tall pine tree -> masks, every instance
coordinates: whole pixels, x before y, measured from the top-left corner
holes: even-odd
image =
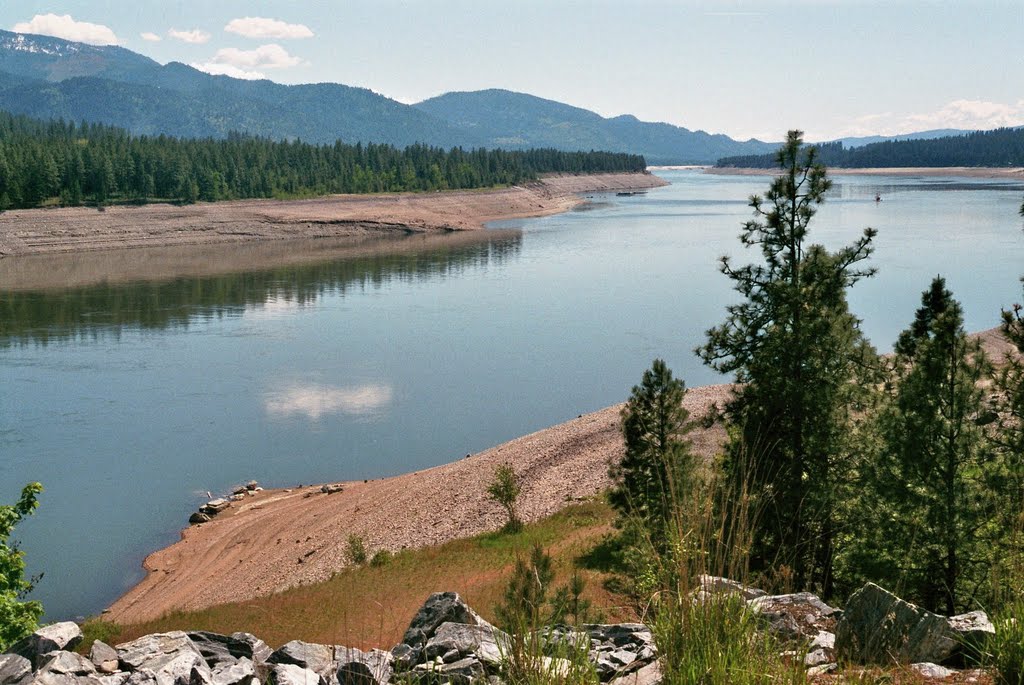
[[[823,167],[816,163],[815,148],[804,149],[800,131],[791,131],[777,157],[783,173],[773,181],[765,197],[753,196],[749,202],[756,217],[746,223],[740,238],[744,246],[759,248],[764,262],[735,268],[727,256],[720,267],[744,300],[729,307],[726,323],[707,331],[707,343],[696,351],[707,364],[722,372],[733,373],[741,386],[727,413],[735,427],[725,467],[732,478],[745,480],[745,488],[756,499],[752,567],[755,571],[787,574],[795,585],[831,594],[834,547],[838,524],[836,514],[838,486],[845,475],[851,409],[861,370],[873,366],[874,354],[858,330],[858,320],[847,311],[846,290],[874,270],[856,267],[871,254],[874,229],[866,229],[860,239],[834,253],[807,242],[808,226],[831,184]]]

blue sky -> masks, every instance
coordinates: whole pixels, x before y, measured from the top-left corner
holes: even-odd
[[[1024,0],[405,0],[268,1],[210,0],[2,0],[0,26],[96,42],[113,42],[162,62],[180,61],[214,72],[266,77],[284,83],[331,81],[365,87],[407,103],[449,91],[501,87],[562,101],[612,116],[624,113],[742,138],[779,139],[788,128],[802,128],[812,141],[848,135],[890,134],[935,128],[986,128],[1024,123]]]

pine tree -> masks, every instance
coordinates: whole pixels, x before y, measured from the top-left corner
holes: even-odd
[[[650,369],[644,372],[641,384],[633,387],[631,395],[622,411],[622,428],[625,441],[625,453],[620,463],[611,466],[610,474],[615,483],[610,495],[610,501],[619,514],[620,524],[630,521],[639,523],[656,546],[666,543],[674,519],[673,510],[691,491],[696,463],[686,436],[692,427],[688,412],[682,405],[686,393],[684,381],[675,378],[663,360],[655,359]]]
[[[927,609],[953,614],[972,603],[972,593],[987,571],[982,536],[994,513],[987,478],[991,465],[982,427],[984,413],[983,394],[979,384],[991,370],[978,340],[969,338],[963,327],[962,309],[941,278],[936,278],[924,295],[912,325],[900,334],[895,349],[895,391],[889,406],[882,411],[880,422],[884,450],[876,470],[878,487],[886,497],[889,515],[876,526],[879,546],[898,564],[894,581]]]
[[[707,343],[697,351],[705,363],[723,373],[733,373],[741,386],[726,412],[734,428],[725,466],[729,476],[755,497],[754,541],[751,563],[754,571],[790,574],[798,587],[817,587],[827,595],[832,592],[834,547],[838,525],[836,514],[838,487],[849,467],[847,446],[852,408],[858,389],[858,375],[873,366],[874,354],[859,332],[858,320],[847,311],[846,289],[875,270],[855,268],[871,254],[874,229],[866,229],[860,239],[833,254],[819,245],[806,245],[808,225],[831,185],[824,168],[816,162],[815,148],[804,150],[800,131],[791,131],[777,157],[783,173],[771,185],[764,199],[755,195],[749,201],[756,217],[746,223],[740,238],[743,245],[759,247],[764,263],[735,267],[727,256],[720,267],[745,300],[729,307],[726,323],[707,331]]]

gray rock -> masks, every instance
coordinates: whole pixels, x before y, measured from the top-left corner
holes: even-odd
[[[471,625],[492,629],[494,628],[477,614],[454,592],[431,594],[412,620],[401,642],[411,649],[397,647],[392,650],[396,665],[400,670],[408,668],[423,661],[423,649],[440,625],[447,622]]]
[[[34,678],[30,681],[30,685],[102,685],[98,677],[89,675],[76,675],[45,671],[35,673]]]
[[[344,488],[342,484],[325,484],[321,486],[321,492],[328,495],[343,492]]]
[[[272,651],[262,641],[246,633],[240,633],[230,636],[204,631],[192,631],[186,634],[211,668],[223,663],[232,663],[244,657],[252,662],[265,661],[270,655]],[[256,649],[260,650],[261,660],[256,657]]]
[[[199,524],[208,522],[212,520],[212,517],[208,514],[201,511],[197,511],[192,514],[189,519],[189,524]]]
[[[199,511],[208,514],[212,516],[217,514],[224,510],[230,506],[230,501],[225,498],[217,498],[207,502],[207,503],[200,507]]]
[[[445,662],[456,661],[467,656],[473,656],[485,663],[496,665],[501,664],[503,652],[507,653],[509,648],[509,637],[503,632],[493,627],[486,627],[449,622],[439,625],[424,647],[424,655],[427,660],[434,660],[440,655]],[[453,659],[446,656],[450,652],[456,652],[457,658]]]
[[[96,675],[96,668],[90,660],[74,652],[59,651],[46,655],[37,673],[51,673],[76,676]]]
[[[37,667],[41,664],[40,657],[51,652],[63,650],[71,651],[82,641],[83,635],[79,626],[75,623],[70,621],[56,623],[40,628],[8,648],[8,653],[18,654],[28,659]]]
[[[482,663],[478,660],[470,657],[455,662],[450,664],[443,664],[436,670],[442,681],[448,680],[452,685],[470,685],[485,678],[486,676],[486,671]]]
[[[136,671],[138,672],[131,673],[125,683],[125,685],[157,685],[157,680],[155,674],[150,671]]]
[[[326,685],[325,679],[314,671],[294,664],[274,664],[270,669],[268,680],[268,685]]]
[[[202,656],[194,651],[183,650],[178,652],[155,657],[144,663],[140,670],[153,672],[159,685],[212,685],[212,673]]]
[[[699,588],[696,595],[698,599],[705,599],[711,596],[723,594],[738,594],[745,600],[751,600],[768,594],[763,590],[745,585],[727,578],[707,575],[701,575],[698,579]]]
[[[258,685],[259,682],[253,662],[245,656],[233,661],[222,660],[212,667],[212,685]]]
[[[841,614],[840,610],[825,603],[812,593],[803,592],[783,595],[767,595],[756,598],[747,602],[747,606],[769,624],[769,630],[777,637],[784,640],[796,640],[802,637],[810,637],[825,629],[832,629],[835,617]]]
[[[265,642],[251,633],[241,632],[234,632],[230,637],[237,641],[248,643],[251,655],[247,655],[256,665],[265,663],[273,651]]]
[[[17,654],[0,654],[0,685],[23,685],[32,679],[32,663],[26,658]]]
[[[157,669],[151,666],[157,661],[165,662],[167,657],[182,653],[190,653],[201,658],[203,657],[184,631],[173,631],[172,632],[152,634],[115,646],[122,670],[135,671],[145,668],[155,672]]]
[[[124,672],[118,672],[105,675],[100,675],[98,679],[101,685],[125,685],[131,674]]]
[[[249,480],[245,485],[246,490],[251,491],[256,491],[259,486],[258,482],[255,480]]]
[[[634,672],[626,675],[620,676],[610,681],[610,685],[659,685],[663,682],[664,676],[659,662],[656,661],[646,665]]]
[[[111,674],[117,671],[119,666],[119,659],[116,650],[102,641],[96,640],[90,648],[89,658],[98,672],[106,674]]]
[[[287,643],[271,654],[266,663],[271,664],[285,664],[296,665],[313,671],[322,676],[326,676],[334,671],[334,648],[325,645],[294,640]]]
[[[922,676],[929,679],[945,679],[955,674],[957,671],[929,662],[911,664],[910,668]]]
[[[841,661],[884,664],[895,662],[906,664],[921,662],[943,663],[956,654],[959,646],[946,618],[932,613],[903,600],[873,583],[869,583],[849,597],[843,616],[836,627],[836,653]]]
[[[960,646],[960,651],[975,659],[984,654],[987,641],[996,634],[995,628],[985,612],[978,610],[947,618],[949,628],[954,638]]]
[[[367,652],[353,648],[339,648],[336,653],[338,667],[336,675],[339,685],[386,685],[390,682],[393,675],[393,657],[390,652],[374,649]]]
[[[833,657],[830,650],[828,650],[818,647],[820,648],[812,648],[805,654],[803,663],[807,667],[813,667],[822,665],[833,662]]]
[[[807,676],[811,678],[830,673],[838,670],[838,663],[828,663],[808,668],[806,672]]]

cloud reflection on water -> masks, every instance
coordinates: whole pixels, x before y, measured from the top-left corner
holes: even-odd
[[[289,418],[295,416],[304,416],[311,421],[318,421],[325,416],[335,414],[343,414],[360,417],[369,417],[381,412],[392,402],[393,392],[390,386],[382,384],[367,384],[359,386],[340,387],[310,383],[312,384],[295,384],[278,391],[267,393],[264,399],[264,406],[267,413],[271,418]]]

